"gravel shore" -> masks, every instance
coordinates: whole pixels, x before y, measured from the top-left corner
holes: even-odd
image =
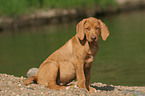
[[[16,77],[12,75],[2,74],[0,72],[0,96],[145,96],[145,86],[143,87],[134,86],[130,87],[126,86],[116,86],[110,85],[99,83],[95,83],[91,84],[95,89],[96,87],[97,92],[92,94],[87,93],[84,89],[71,87],[71,88],[67,90],[55,91],[57,90],[48,89],[42,85],[36,84],[31,84],[27,86],[24,85],[23,80],[27,79],[22,76],[20,77]]]

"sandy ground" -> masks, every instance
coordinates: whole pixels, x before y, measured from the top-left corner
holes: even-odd
[[[84,89],[72,87],[66,90],[60,90],[60,91],[49,89],[43,86],[44,85],[35,84],[31,84],[27,86],[24,85],[23,80],[27,79],[22,76],[20,77],[16,77],[12,75],[2,74],[0,74],[0,96],[145,96],[145,86],[143,87],[134,86],[130,87],[126,86],[118,86],[110,85],[99,83],[95,83],[91,84],[95,89],[96,87],[97,92],[95,93],[90,94],[85,91]]]

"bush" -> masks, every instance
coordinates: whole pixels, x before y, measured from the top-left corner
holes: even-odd
[[[77,8],[90,7],[90,8],[95,6],[99,6],[105,9],[107,7],[105,6],[109,4],[111,5],[115,5],[115,0],[0,0],[0,13],[1,15],[10,16],[17,16],[21,14],[29,13],[40,8],[44,9],[57,8]]]

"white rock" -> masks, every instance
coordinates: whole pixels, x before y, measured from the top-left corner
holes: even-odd
[[[38,68],[32,68],[28,70],[27,75],[28,79],[30,76],[36,76],[37,71],[38,73]]]

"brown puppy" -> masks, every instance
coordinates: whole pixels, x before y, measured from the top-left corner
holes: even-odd
[[[77,24],[76,29],[77,34],[70,39],[66,44],[57,50],[52,54],[41,64],[37,73],[36,76],[31,76],[28,80],[24,81],[25,86],[26,85],[35,81],[40,84],[45,85],[47,88],[59,90],[61,89],[65,89],[66,88],[65,84],[66,85],[76,78],[77,80],[77,85],[79,88],[83,88],[87,90],[89,92],[93,92],[94,90],[94,88],[90,87],[89,83],[90,79],[90,72],[91,64],[93,61],[96,54],[98,50],[98,46],[97,41],[99,38],[99,34],[101,34],[103,40],[107,40],[105,39],[109,36],[109,32],[107,27],[101,20],[91,17],[90,18],[84,19]]]

